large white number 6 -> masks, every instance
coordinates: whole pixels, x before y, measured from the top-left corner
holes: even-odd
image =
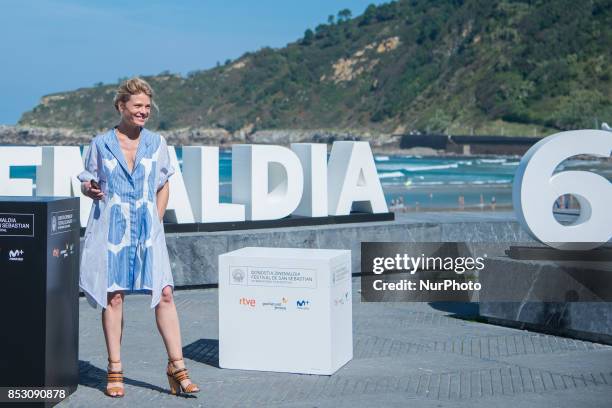
[[[558,133],[547,137],[532,146],[523,157],[515,174],[513,189],[513,200],[514,212],[522,226],[536,239],[554,248],[569,250],[583,250],[595,248],[609,241],[612,236],[612,184],[600,175],[585,171],[565,171],[552,175],[555,168],[564,160],[572,156],[585,154],[609,158],[612,151],[612,132],[593,130],[578,130]],[[580,207],[580,216],[572,225],[561,225],[554,217],[552,210],[554,202],[558,197],[565,194],[571,194],[578,199]]]

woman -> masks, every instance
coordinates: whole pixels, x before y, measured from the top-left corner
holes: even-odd
[[[179,322],[173,298],[173,283],[162,221],[169,197],[168,178],[175,172],[169,160],[168,149],[164,138],[143,128],[150,115],[154,92],[146,81],[134,77],[120,85],[114,99],[114,104],[121,117],[119,125],[93,139],[85,160],[85,170],[79,176],[83,193],[94,200],[87,227],[81,261],[80,285],[92,307],[102,306],[102,322],[109,359],[106,394],[112,397],[124,397],[123,377],[120,355],[120,347],[123,325],[122,310],[125,293],[152,293],[151,308],[155,308],[157,326],[165,344],[169,359],[166,371],[172,394],[199,392],[198,386],[190,381],[182,356]]]

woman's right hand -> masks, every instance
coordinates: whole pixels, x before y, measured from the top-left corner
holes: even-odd
[[[93,199],[94,200],[100,200],[104,197],[104,193],[100,190],[93,187],[89,181],[87,181],[82,183],[82,190],[83,194]]]

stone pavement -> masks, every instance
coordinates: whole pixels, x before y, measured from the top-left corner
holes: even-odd
[[[84,298],[80,298],[80,385],[73,395],[57,406],[62,407],[100,407],[115,406],[138,407],[392,407],[612,407],[612,347],[588,342],[479,323],[465,318],[473,312],[468,305],[413,303],[360,303],[359,298],[359,279],[354,279],[353,307],[354,359],[332,376],[322,376],[220,369],[218,365],[218,324],[217,289],[177,290],[175,296],[181,321],[185,357],[190,373],[203,390],[196,398],[170,396],[165,371],[166,353],[156,328],[149,295],[132,295],[126,297],[122,356],[126,381],[126,396],[122,399],[112,399],[104,396],[106,356],[100,320],[100,310],[90,308]]]

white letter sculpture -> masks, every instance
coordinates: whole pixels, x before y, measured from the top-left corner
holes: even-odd
[[[350,214],[351,209],[372,213],[384,213],[388,210],[370,147],[368,142],[341,141],[333,143],[328,165],[328,187],[329,215],[345,215]]]
[[[64,196],[69,197],[79,197],[80,219],[81,226],[85,227],[89,218],[89,212],[91,209],[91,199],[81,192],[81,181],[75,176],[84,170],[83,163],[81,159],[81,152],[79,148],[75,146],[42,146],[42,164],[36,167],[36,195],[56,197]],[[86,147],[83,153],[86,154],[89,147]]]
[[[187,192],[189,196],[195,219],[199,222],[245,221],[245,216],[244,206],[240,204],[224,203],[219,203],[219,147],[188,146],[183,148],[183,177],[187,186]]]
[[[553,175],[553,172],[561,162],[570,157],[585,154],[608,158],[612,151],[612,133],[596,130],[578,130],[558,133],[547,137],[532,146],[523,157],[515,174],[513,189],[513,204],[515,213],[519,221],[532,237],[554,248],[568,250],[585,250],[597,247],[610,240],[612,233],[612,184],[603,177],[594,173],[585,171],[563,171]],[[553,205],[558,196],[570,194],[577,198],[580,206],[580,215],[572,225],[563,225],[556,221],[553,214]]]
[[[42,164],[36,168],[36,196],[73,196],[80,197],[80,226],[86,226],[87,225],[92,199],[82,194],[81,189],[81,182],[77,179],[76,175],[82,172],[84,168],[83,161],[79,147],[73,146],[46,146],[42,148]],[[86,147],[83,153],[86,154],[88,147]]]
[[[232,145],[232,202],[246,205],[246,220],[262,220],[279,219],[289,215],[298,207],[303,191],[303,178],[302,167],[298,158],[292,151],[284,147],[271,145]]]
[[[11,146],[0,148],[0,195],[13,196],[32,196],[33,184],[31,179],[16,179],[10,178],[10,168],[13,166],[37,166],[41,164],[41,147],[24,147]]]
[[[323,217],[328,215],[327,196],[327,144],[303,143],[292,143],[291,148],[298,157],[303,168],[304,174],[304,191],[300,203],[293,214],[302,216],[313,217]]]
[[[175,149],[173,146],[168,146],[168,150],[171,162],[176,172],[174,176],[170,177],[169,184],[170,193],[165,218],[168,217],[171,222],[182,223],[194,223],[194,218],[191,206],[177,157]]]

